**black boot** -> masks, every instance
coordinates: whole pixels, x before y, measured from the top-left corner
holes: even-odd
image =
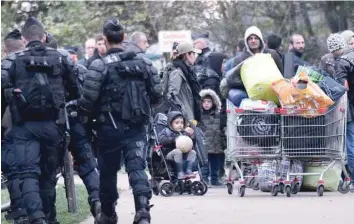
[[[97,217],[95,223],[100,224],[117,224],[118,222],[118,218],[116,212],[115,214],[115,211],[113,215],[109,217],[107,216],[103,213],[99,213],[96,217]]]
[[[133,224],[150,224],[151,217],[150,214],[150,208],[153,207],[149,205],[149,201],[148,197],[144,196],[140,196],[138,197],[134,197],[136,213]]]
[[[90,210],[92,215],[95,219],[96,221],[99,214],[101,214],[101,205],[100,201],[96,200],[94,201],[92,201],[88,204],[90,204]]]

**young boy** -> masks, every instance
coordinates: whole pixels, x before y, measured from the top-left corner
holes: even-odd
[[[202,168],[203,181],[209,185],[209,175],[211,178],[211,186],[223,186],[223,184],[219,182],[219,172],[221,157],[223,153],[224,148],[225,134],[221,127],[220,122],[220,116],[221,102],[219,97],[213,90],[209,89],[203,89],[200,93],[202,104],[202,111],[203,109],[202,118],[202,129],[204,133],[205,137],[204,146],[204,150],[208,150],[208,157],[209,165]]]
[[[159,142],[163,145],[163,149],[167,151],[168,153],[166,157],[167,160],[171,160],[175,162],[177,171],[177,179],[183,179],[188,177],[191,178],[195,176],[192,171],[192,167],[196,159],[196,153],[193,149],[186,153],[184,153],[179,149],[176,148],[176,140],[178,136],[184,135],[188,136],[194,139],[194,131],[190,127],[186,127],[186,121],[181,112],[175,111],[171,111],[168,115],[168,127],[164,128],[158,135]],[[185,157],[187,162],[186,175],[184,174],[183,169],[183,163]]]

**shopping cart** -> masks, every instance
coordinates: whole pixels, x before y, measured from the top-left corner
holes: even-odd
[[[254,108],[245,110],[235,107],[231,102],[227,100],[227,145],[226,156],[231,160],[231,167],[226,182],[227,189],[229,194],[233,194],[233,190],[236,184],[239,196],[243,197],[245,194],[247,180],[252,179],[253,189],[258,189],[260,174],[258,171],[261,166],[263,170],[267,164],[266,170],[270,170],[275,171],[271,174],[272,178],[268,181],[271,186],[271,192],[274,197],[279,193],[279,177],[277,172],[280,168],[281,158],[280,129],[280,117],[279,110],[275,109]],[[251,164],[252,171],[244,175],[245,164]]]
[[[341,165],[345,175],[345,181],[340,184],[339,191],[343,193],[349,192],[350,183],[350,179],[346,171],[344,162],[346,145],[345,144],[347,106],[347,96],[346,94],[334,105],[327,109],[306,110],[280,109],[281,119],[281,133],[282,155],[283,159],[295,160],[299,160],[308,165],[319,165],[325,167],[323,171],[318,173],[291,173],[288,171],[284,184],[286,196],[290,197],[295,187],[299,186],[297,178],[290,180],[292,176],[306,175],[310,176],[319,176],[317,187],[318,196],[323,196],[324,188],[325,183],[323,179],[324,174],[337,163]],[[290,166],[293,166],[291,161]]]

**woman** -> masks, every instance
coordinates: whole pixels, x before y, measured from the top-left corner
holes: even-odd
[[[180,107],[184,116],[190,121],[192,120],[196,120],[199,122],[201,118],[201,109],[199,91],[200,91],[200,87],[197,81],[196,76],[192,70],[191,66],[195,63],[196,57],[195,53],[201,53],[201,51],[197,49],[194,49],[192,45],[188,43],[182,43],[177,46],[177,53],[178,55],[176,59],[172,61],[172,63],[175,69],[169,74],[168,84],[167,99]]]

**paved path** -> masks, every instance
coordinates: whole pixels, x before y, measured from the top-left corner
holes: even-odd
[[[307,224],[334,224],[338,223],[349,224],[354,224],[354,194],[342,195],[336,192],[330,193],[325,192],[323,197],[318,197],[316,192],[312,192],[300,193],[290,198],[280,194],[276,197],[270,196],[270,193],[264,193],[247,189],[246,194],[244,198],[240,198],[236,195],[228,195],[225,188],[211,188],[206,195],[201,197],[185,195],[181,196],[176,195],[169,198],[158,196],[153,197],[152,202],[155,206],[152,209],[152,223],[155,224],[248,224]],[[134,207],[133,196],[128,187],[127,176],[123,174],[119,174],[120,184],[118,185],[124,192],[120,194],[117,210],[119,217],[119,223],[124,224],[131,224],[134,216]],[[90,218],[80,224],[93,224],[93,219]]]

